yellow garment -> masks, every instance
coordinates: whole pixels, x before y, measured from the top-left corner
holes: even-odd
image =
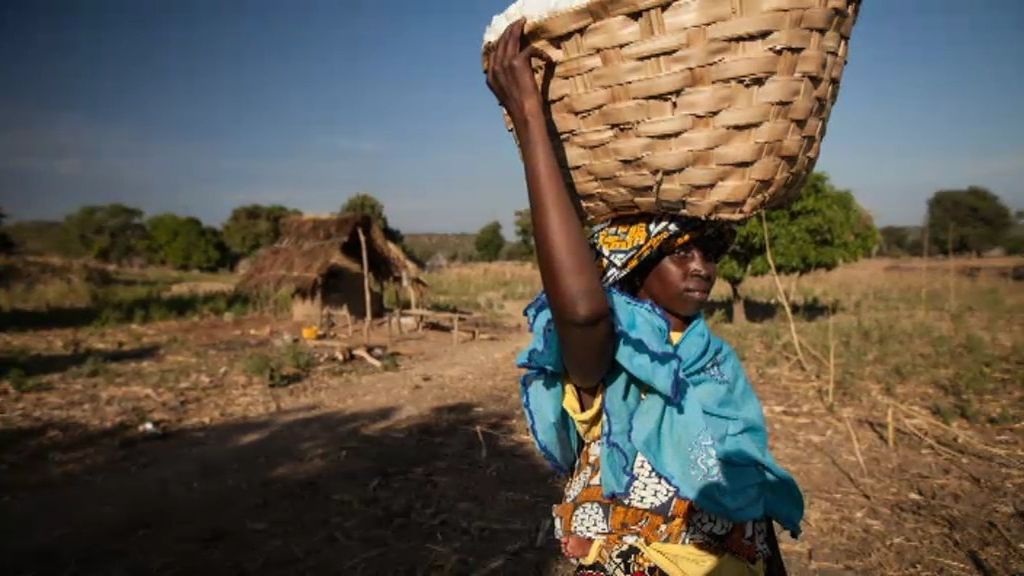
[[[573,420],[581,437],[588,443],[600,439],[601,427],[603,390],[599,387],[592,406],[584,413],[579,393],[576,387],[566,380],[564,387],[563,407]]]
[[[716,554],[702,550],[693,545],[657,543],[646,544],[641,541],[637,544],[647,558],[670,576],[763,576],[765,571],[763,560],[754,565],[730,554]]]
[[[672,544],[657,542],[647,544],[641,541],[638,546],[647,558],[670,576],[764,576],[764,565],[763,561],[753,565],[731,554],[716,554],[702,550],[694,545]],[[602,412],[603,389],[598,388],[593,405],[587,410],[583,412],[579,391],[569,380],[564,381],[563,407],[573,420],[581,437],[588,443],[600,439]],[[584,565],[596,562],[603,542],[598,538],[592,544],[590,552],[582,561]],[[670,336],[673,343],[678,343],[682,336],[682,332],[672,332]]]

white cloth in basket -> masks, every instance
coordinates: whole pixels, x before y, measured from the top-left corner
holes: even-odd
[[[590,0],[517,0],[502,13],[494,16],[484,35],[484,44],[497,40],[508,25],[523,17],[529,20],[537,20],[550,15],[568,10],[578,5],[588,2]]]

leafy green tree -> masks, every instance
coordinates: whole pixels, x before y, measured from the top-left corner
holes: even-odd
[[[279,239],[281,231],[281,222],[290,216],[299,215],[299,211],[279,205],[266,206],[253,204],[235,208],[223,226],[222,233],[224,242],[234,255],[239,258],[248,256],[265,247],[273,244]]]
[[[400,231],[391,227],[386,217],[383,204],[372,195],[364,193],[359,193],[349,198],[341,208],[342,213],[356,214],[368,216],[383,230],[387,239],[400,245],[403,243],[403,237]]]
[[[497,260],[506,242],[502,234],[502,228],[500,222],[494,221],[481,228],[477,234],[474,244],[479,258],[485,261],[492,261]]]
[[[1000,245],[1011,228],[1013,223],[1010,211],[1000,198],[987,189],[981,187],[971,186],[964,190],[945,190],[936,192],[928,202],[927,223],[932,244],[938,252],[945,252],[950,246],[955,254],[980,253]]]
[[[786,207],[770,211],[766,214],[775,264],[780,274],[805,274],[815,270],[827,270],[869,255],[879,242],[879,235],[869,214],[856,203],[851,192],[834,187],[825,173],[814,173],[807,180],[800,196]],[[765,253],[763,230],[760,218],[754,218],[739,227],[735,244],[719,265],[719,276],[729,283],[732,293],[734,320],[745,320],[740,286],[746,277],[768,274],[770,269]]]
[[[534,242],[533,227],[530,209],[526,209],[515,211],[515,221],[516,235],[521,246],[520,250],[524,256],[529,257],[535,253]]]
[[[218,230],[211,227],[205,227],[197,218],[185,217],[167,213],[152,217],[146,223],[149,234],[149,252],[152,262],[183,270],[215,270],[225,265],[228,259],[227,249]]]
[[[383,204],[372,195],[364,193],[358,193],[348,198],[341,208],[341,213],[357,214],[371,217],[374,221],[383,227],[387,225],[387,219],[384,210]]]
[[[142,222],[143,211],[117,203],[108,205],[86,206],[67,216],[64,221],[64,227],[70,239],[85,254],[102,261],[119,263],[127,261],[131,258],[144,256],[146,250],[147,232]]]

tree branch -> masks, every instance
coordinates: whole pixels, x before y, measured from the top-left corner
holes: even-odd
[[[788,321],[792,339],[796,352],[797,358],[803,370],[807,373],[812,373],[803,355],[799,337],[796,328],[789,301],[778,274],[771,251],[768,227],[765,212],[760,213],[765,244],[765,253],[778,294],[784,308]]]

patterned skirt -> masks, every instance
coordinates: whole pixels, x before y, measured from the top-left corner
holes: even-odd
[[[637,542],[690,546],[714,555],[728,554],[752,566],[769,557],[770,553],[767,540],[768,522],[764,520],[734,523],[706,512],[680,496],[672,486],[655,472],[650,464],[642,455],[638,455],[632,471],[634,477],[627,495],[614,499],[605,498],[600,483],[600,464],[601,440],[594,440],[585,445],[575,471],[566,487],[563,503],[553,507],[555,537],[560,540],[571,535],[598,542],[597,558],[586,564],[579,562],[574,573],[579,575],[638,576],[666,574],[638,547]]]
[[[667,576],[665,572],[644,557],[640,549],[633,546],[626,546],[609,554],[603,549],[596,563],[585,565],[577,565],[574,574],[578,576]]]

